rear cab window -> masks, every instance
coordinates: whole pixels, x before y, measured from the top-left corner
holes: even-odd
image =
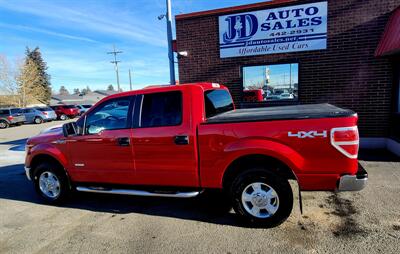
[[[1,109],[0,111],[0,115],[9,115],[10,113],[11,112],[7,109]]]
[[[139,127],[151,127],[174,126],[182,124],[182,93],[179,91],[173,91],[171,92],[164,92],[148,94],[143,95],[142,107],[141,113],[139,117]]]
[[[204,95],[205,103],[205,110],[206,118],[209,118],[219,114],[233,110],[234,110],[234,104],[231,96],[228,90],[222,89],[214,89],[216,90],[211,90],[205,91]]]

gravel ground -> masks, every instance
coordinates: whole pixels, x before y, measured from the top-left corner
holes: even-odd
[[[164,253],[176,252],[187,253],[400,253],[400,159],[381,151],[363,151],[361,163],[369,173],[370,178],[367,188],[360,192],[353,193],[303,192],[304,212],[301,216],[297,203],[289,220],[277,228],[269,229],[253,229],[241,225],[229,207],[221,207],[216,199],[203,197],[187,200],[117,196],[79,193],[74,195],[62,208],[42,204],[35,194],[31,183],[25,178],[23,169],[24,145],[26,137],[36,134],[42,129],[62,122],[54,122],[41,125],[29,125],[0,130],[0,253]],[[296,186],[292,184],[295,193]]]

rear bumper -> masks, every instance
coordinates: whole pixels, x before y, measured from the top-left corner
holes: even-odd
[[[365,169],[360,165],[362,164],[358,164],[358,170],[356,174],[357,175],[344,175],[340,177],[338,184],[338,191],[359,191],[363,189],[364,189],[367,184],[368,178],[368,174]]]

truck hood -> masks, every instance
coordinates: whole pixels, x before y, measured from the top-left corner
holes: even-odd
[[[60,139],[64,137],[62,129],[62,126],[54,126],[44,130],[39,134],[28,139],[27,141],[27,145],[36,145],[42,143],[50,143],[53,141]]]

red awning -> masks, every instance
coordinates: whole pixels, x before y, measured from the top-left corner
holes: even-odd
[[[385,28],[385,30],[378,46],[375,52],[375,56],[385,56],[400,53],[400,5],[392,14]]]

